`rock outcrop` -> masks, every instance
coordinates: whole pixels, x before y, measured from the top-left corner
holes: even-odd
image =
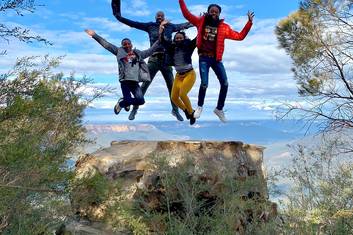
[[[234,192],[240,200],[256,200],[267,203],[268,195],[264,173],[262,169],[263,155],[264,148],[239,142],[191,141],[123,141],[119,142],[112,142],[110,147],[82,157],[76,163],[76,179],[89,179],[98,174],[101,178],[87,184],[79,183],[72,197],[73,206],[78,215],[90,221],[112,221],[107,217],[112,217],[111,208],[118,200],[119,209],[122,202],[137,206],[150,213],[168,213],[182,218],[185,214],[196,216],[206,212],[212,214],[212,209],[220,202],[224,202]],[[244,225],[256,217],[269,214],[271,212],[259,211],[247,211],[234,222],[234,231],[241,232]],[[185,195],[191,192],[195,194],[196,201],[201,205],[191,211],[183,202]],[[163,231],[165,225],[160,221],[147,224],[147,228],[150,232]],[[117,215],[118,220],[125,220],[129,225],[129,217]],[[85,200],[86,196],[96,194],[89,201]],[[102,194],[95,192],[97,187],[102,189]],[[101,185],[111,185],[105,190]],[[194,192],[188,189],[200,187]],[[174,177],[167,181],[167,177]],[[111,181],[116,183],[112,187]]]

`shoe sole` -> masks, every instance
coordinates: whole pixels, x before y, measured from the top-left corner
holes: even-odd
[[[134,120],[137,113],[137,110],[134,114],[130,113],[129,117],[127,118],[132,121],[133,120]],[[130,111],[133,112],[135,111]]]
[[[202,111],[200,112],[195,111],[193,115],[193,116],[195,119],[199,119],[201,115]]]
[[[117,116],[120,112],[121,110],[121,108],[118,112],[116,106],[118,105],[115,105],[114,108],[114,112]]]
[[[184,119],[180,116],[180,118],[178,118],[178,116],[174,113],[173,112],[171,113],[178,121],[184,121]],[[180,114],[179,115],[180,115]]]
[[[222,120],[220,116],[214,111],[214,114],[218,117],[221,122],[226,123],[227,122],[226,118],[225,120]]]

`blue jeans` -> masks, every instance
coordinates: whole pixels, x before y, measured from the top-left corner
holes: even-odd
[[[124,108],[125,107],[132,105],[143,105],[145,102],[142,90],[138,83],[139,82],[131,81],[122,81],[121,84],[121,88],[123,95],[123,102],[122,100],[119,104],[119,106]],[[131,96],[133,95],[134,97]]]
[[[220,85],[220,91],[218,99],[217,108],[218,110],[222,110],[224,106],[225,101],[227,94],[228,88],[228,84],[226,72],[222,62],[216,60],[215,58],[203,56],[199,56],[199,66],[201,82],[199,91],[198,100],[198,106],[203,106],[207,88],[208,87],[209,73],[210,66],[215,73],[219,81]]]

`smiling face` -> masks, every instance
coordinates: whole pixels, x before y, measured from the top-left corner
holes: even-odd
[[[181,42],[185,39],[184,35],[180,33],[177,33],[174,38],[174,40],[176,43]]]
[[[128,53],[132,51],[132,44],[130,40],[128,39],[124,39],[121,43],[122,46],[124,50]]]
[[[164,21],[165,17],[164,12],[160,11],[159,10],[156,14],[155,19],[157,23],[162,23],[160,22]]]
[[[220,15],[220,11],[218,7],[214,6],[213,6],[209,9],[208,14],[211,15],[214,20],[218,20]]]

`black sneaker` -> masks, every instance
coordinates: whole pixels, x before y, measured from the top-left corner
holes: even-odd
[[[194,116],[195,111],[194,110],[190,116],[189,115],[190,119],[189,117],[190,121],[190,125],[191,125],[195,124],[196,120],[196,118]]]
[[[130,120],[134,120],[137,113],[137,111],[138,109],[134,107],[130,113],[129,117],[127,118]]]
[[[114,107],[114,112],[117,116],[119,114],[122,108],[119,104],[123,99],[124,98],[120,98]]]
[[[177,117],[175,118],[179,121],[184,121],[184,119],[183,118],[177,110],[172,110],[171,114],[175,117]]]
[[[129,112],[130,110],[130,105],[123,108],[126,110],[124,111]]]
[[[185,114],[185,116],[187,119],[188,121],[190,119],[190,115],[187,110],[183,110]]]

